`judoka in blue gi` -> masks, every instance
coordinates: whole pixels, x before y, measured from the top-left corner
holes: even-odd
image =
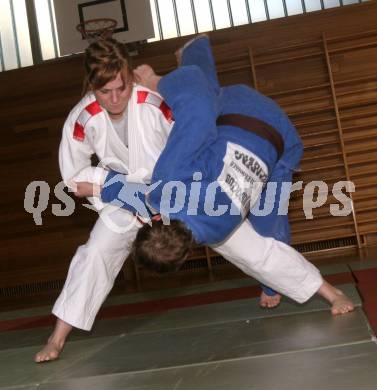
[[[187,258],[193,243],[212,245],[222,241],[247,217],[259,235],[290,243],[290,232],[287,210],[293,171],[298,168],[303,149],[299,136],[286,115],[272,100],[245,85],[219,86],[216,74],[215,65],[207,37],[200,37],[186,47],[182,54],[182,66],[162,78],[154,74],[152,68],[145,66],[138,71],[148,88],[158,91],[172,110],[175,122],[164,150],[156,164],[150,186],[129,183],[126,177],[110,171],[101,193],[102,201],[116,204],[133,211],[143,218],[152,218],[151,226],[147,223],[139,231],[133,247],[133,254],[140,263],[160,272],[177,270]],[[353,303],[338,290],[324,282],[326,291],[317,291],[332,303],[339,300],[334,315],[353,310]],[[264,287],[265,294],[274,295],[273,290]],[[162,215],[156,218],[153,214]],[[259,205],[263,206],[260,212]]]
[[[213,244],[221,241],[245,218],[249,218],[258,233],[289,243],[290,231],[287,213],[278,216],[282,182],[291,182],[293,170],[297,168],[302,154],[302,144],[296,131],[285,114],[273,101],[245,85],[236,85],[220,88],[209,41],[206,37],[200,37],[183,50],[182,66],[159,81],[158,90],[173,111],[175,125],[169,137],[167,144],[154,169],[153,182],[161,182],[149,195],[149,206],[173,220],[182,220],[198,244]],[[269,186],[275,206],[268,215],[259,217],[249,212],[249,207],[259,198],[263,186],[261,201],[263,205],[267,192],[266,181],[276,182],[277,186]],[[102,193],[102,200],[111,201],[119,192],[116,184],[106,186]],[[274,291],[264,287],[266,295],[275,295]],[[180,181],[174,195],[171,191],[178,179]],[[252,132],[257,127],[264,137]],[[242,129],[243,122],[252,129]],[[170,239],[170,245],[176,247],[177,243]]]

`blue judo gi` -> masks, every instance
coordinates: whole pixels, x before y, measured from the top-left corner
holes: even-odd
[[[291,183],[293,171],[298,168],[303,149],[301,140],[287,116],[275,102],[251,88],[244,85],[220,86],[217,79],[215,65],[208,38],[201,36],[184,49],[182,59],[182,66],[162,78],[158,85],[158,90],[172,110],[175,122],[165,148],[157,162],[152,177],[153,190],[148,194],[148,204],[163,215],[167,213],[171,219],[182,220],[191,231],[196,241],[201,244],[214,244],[222,241],[247,217],[257,232],[263,236],[271,237],[289,244],[290,240],[290,228],[287,214],[279,215],[279,206],[287,202],[289,198],[289,186],[282,183]],[[256,134],[236,126],[216,125],[217,117],[228,114],[239,114],[255,118],[273,127],[281,136],[284,142],[284,149],[281,157],[272,143]],[[103,201],[110,202],[118,197],[124,183],[135,192],[130,183],[114,180],[115,172],[110,172],[101,195]],[[257,196],[261,209],[270,209],[270,214],[258,216],[257,208],[251,208]],[[144,201],[143,192],[147,191],[147,186],[135,188],[140,191],[139,197]],[[121,207],[136,211],[128,202]],[[269,296],[274,294],[274,290],[264,289]],[[269,187],[266,183],[277,183]]]

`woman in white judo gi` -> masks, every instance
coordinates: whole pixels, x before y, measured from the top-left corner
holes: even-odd
[[[85,52],[85,95],[69,114],[64,125],[59,152],[59,161],[62,178],[69,187],[73,179],[77,181],[88,180],[101,183],[103,170],[91,166],[91,155],[96,154],[103,167],[127,174],[137,182],[150,180],[154,165],[165,144],[172,125],[170,113],[160,96],[135,82],[125,45],[113,39],[105,39],[91,44]],[[35,362],[42,362],[56,359],[63,347],[66,339],[73,327],[90,331],[98,311],[113,285],[114,281],[128,254],[128,248],[133,241],[140,224],[136,222],[133,213],[99,205],[99,217],[91,232],[89,240],[78,248],[71,262],[65,285],[53,308],[53,313],[57,318],[56,326],[44,348],[35,355]]]
[[[165,143],[171,127],[171,116],[159,95],[132,83],[132,73],[129,69],[126,57],[118,45],[96,42],[86,54],[89,92],[70,114],[64,127],[60,152],[60,162],[62,175],[65,182],[76,181],[92,181],[94,173],[90,163],[91,154],[96,153],[100,159],[108,162],[107,167],[127,174],[130,180],[148,182],[152,174],[153,167]],[[38,362],[53,360],[58,357],[73,326],[90,331],[98,310],[112,287],[116,276],[129,252],[129,248],[142,224],[136,222],[133,214],[127,211],[110,209],[110,219],[117,226],[132,226],[124,231],[115,231],[107,226],[104,218],[99,218],[86,244],[79,247],[71,263],[65,286],[52,311],[58,318],[55,328],[46,345],[34,358]],[[246,219],[223,243],[212,247],[219,253],[246,273],[299,302],[303,302],[310,298],[324,283],[317,269],[290,247],[279,241],[261,237]],[[342,310],[334,300],[333,311],[337,312]],[[128,135],[123,133],[124,123],[128,123]],[[104,207],[100,216],[108,213],[109,207]],[[116,121],[124,121],[116,132]],[[98,183],[102,183],[103,177],[98,177]],[[250,258],[251,251],[255,255]]]

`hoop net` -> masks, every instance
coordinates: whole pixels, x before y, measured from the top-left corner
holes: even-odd
[[[96,19],[91,19],[77,25],[76,28],[81,34],[83,39],[86,39],[89,43],[89,44],[94,42],[102,38],[107,38],[111,37],[117,24],[116,20],[108,18],[100,18]]]

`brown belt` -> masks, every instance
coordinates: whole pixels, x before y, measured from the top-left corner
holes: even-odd
[[[216,123],[219,127],[219,125],[228,125],[238,127],[251,132],[270,142],[274,146],[276,150],[278,155],[278,160],[282,156],[284,149],[284,142],[281,134],[270,125],[256,118],[239,114],[226,114],[218,117]]]

